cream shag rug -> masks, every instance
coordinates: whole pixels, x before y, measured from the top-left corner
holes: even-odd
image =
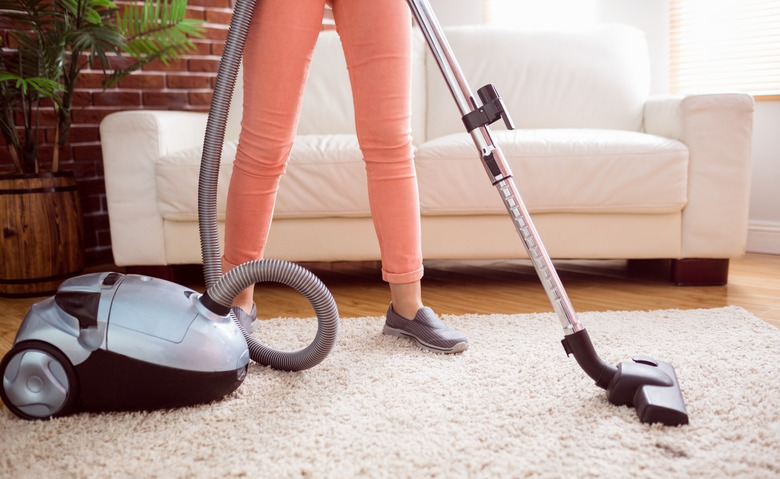
[[[0,410],[0,476],[11,478],[140,478],[433,477],[450,478],[547,477],[556,478],[779,477],[780,465],[780,332],[739,307],[712,310],[580,313],[599,354],[611,365],[643,353],[675,365],[690,417],[690,425],[679,427],[640,424],[634,409],[613,406],[561,347],[562,330],[554,314],[444,317],[447,322],[469,334],[471,349],[459,356],[436,355],[416,349],[409,341],[380,335],[383,318],[344,318],[337,348],[319,367],[299,373],[280,372],[253,365],[243,385],[227,399],[211,404],[177,410],[135,413],[85,414],[42,422],[18,421],[7,409]],[[315,320],[278,319],[264,322],[259,335],[266,344],[285,349],[302,347],[314,337]]]

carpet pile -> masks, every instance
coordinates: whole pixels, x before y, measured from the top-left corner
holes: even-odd
[[[46,421],[21,421],[4,408],[0,412],[0,478],[65,478],[390,477],[493,478],[502,477],[581,478],[732,477],[769,478],[780,474],[780,331],[737,306],[718,309],[579,313],[601,357],[612,365],[641,353],[675,365],[690,417],[690,425],[679,427],[640,424],[634,409],[610,405],[604,394],[563,351],[559,321],[550,314],[444,316],[445,321],[468,334],[472,347],[462,355],[438,355],[418,350],[410,341],[381,335],[383,317],[345,318],[335,351],[319,366],[299,373],[279,372],[253,364],[243,385],[226,399],[209,404],[174,410],[124,413],[82,414]],[[280,318],[263,322],[257,337],[278,349],[296,349],[312,341],[316,320]]]

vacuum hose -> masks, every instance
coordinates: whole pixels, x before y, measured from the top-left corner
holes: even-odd
[[[254,12],[255,0],[237,0],[218,73],[207,122],[200,169],[198,192],[199,225],[206,291],[202,299],[204,305],[221,314],[227,314],[234,299],[241,291],[255,283],[264,282],[277,282],[291,287],[302,293],[312,305],[318,320],[318,331],[312,343],[302,350],[291,352],[277,351],[262,344],[239,324],[248,345],[251,359],[261,364],[278,369],[296,371],[310,368],[320,363],[332,350],[338,334],[339,322],[337,307],[330,293],[321,281],[309,271],[295,264],[278,260],[261,260],[243,263],[222,277],[217,217],[217,193],[218,175],[229,108],[251,19]]]
[[[208,289],[201,301],[207,305],[212,301],[227,308],[238,293],[247,287],[257,282],[276,282],[292,287],[304,295],[313,307],[318,319],[318,330],[314,340],[309,346],[299,351],[289,352],[275,350],[264,345],[257,340],[237,321],[247,342],[251,358],[258,363],[282,370],[296,371],[310,368],[320,363],[332,351],[338,332],[339,317],[335,302],[327,289],[315,275],[301,266],[286,261],[265,259],[245,263],[230,271],[220,280]]]

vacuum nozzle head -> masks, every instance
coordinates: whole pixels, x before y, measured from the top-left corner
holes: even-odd
[[[617,405],[634,406],[642,423],[660,423],[671,426],[688,424],[688,415],[676,374],[672,365],[668,363],[637,355],[632,361],[626,361],[619,364],[616,373],[607,387],[607,394],[609,401]]]
[[[672,426],[688,424],[688,415],[677,377],[672,365],[643,356],[635,356],[632,361],[621,362],[617,367],[605,363],[597,354],[586,330],[582,330],[566,336],[562,342],[567,353],[573,355],[584,371],[595,381],[597,386],[606,389],[608,400],[614,404],[635,407],[641,423],[659,423]]]

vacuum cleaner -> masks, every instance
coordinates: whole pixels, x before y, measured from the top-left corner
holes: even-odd
[[[24,419],[46,419],[83,411],[149,410],[188,406],[217,400],[236,390],[246,377],[249,360],[280,370],[298,371],[316,366],[332,351],[339,332],[339,314],[330,292],[314,274],[298,265],[278,260],[259,260],[242,264],[223,276],[221,270],[216,209],[217,183],[227,115],[255,0],[240,0],[236,6],[218,73],[205,134],[198,189],[199,224],[206,291],[202,294],[184,286],[148,276],[114,273],[94,273],[71,278],[61,284],[54,296],[33,305],[23,320],[11,349],[0,362],[0,397],[11,412]],[[318,330],[311,344],[299,351],[279,351],[264,345],[244,329],[230,309],[236,295],[251,285],[264,282],[282,283],[306,296],[317,315]]]
[[[220,268],[216,213],[216,181],[229,104],[254,6],[253,0],[239,0],[235,8],[211,105],[204,143],[198,195],[199,223],[207,291],[203,294],[155,278],[107,273],[77,277],[63,283],[55,296],[33,306],[22,324],[13,347],[0,364],[2,401],[19,417],[37,419],[67,414],[76,410],[145,409],[180,406],[215,400],[235,390],[244,379],[249,359],[280,369],[299,370],[317,365],[332,350],[338,331],[338,313],[330,293],[314,275],[299,266],[277,260],[260,260],[242,265],[222,277]],[[490,180],[497,189],[564,330],[563,348],[606,393],[610,403],[635,407],[641,422],[680,425],[688,423],[688,415],[673,365],[641,355],[612,367],[598,356],[588,334],[576,314],[517,189],[505,157],[492,138],[489,125],[501,119],[512,130],[512,121],[496,88],[490,84],[479,89],[475,99],[427,0],[407,0],[459,109],[467,132],[471,135]],[[237,294],[251,284],[264,281],[283,282],[303,293],[313,305],[318,319],[318,333],[308,349],[289,353],[272,350],[259,343],[230,316],[230,305]]]

